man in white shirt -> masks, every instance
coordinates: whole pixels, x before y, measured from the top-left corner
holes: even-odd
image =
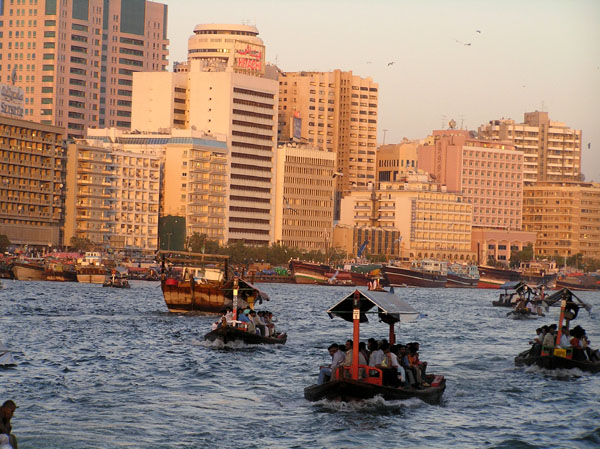
[[[369,350],[371,351],[369,359],[369,366],[374,366],[381,365],[384,358],[384,354],[377,343],[373,341],[369,341]]]
[[[330,367],[324,367],[320,369],[318,380],[319,385],[330,379],[335,372],[339,366],[343,365],[345,358],[345,353],[339,350],[339,345],[335,344],[330,345],[328,349],[330,354],[332,358],[332,362]]]
[[[560,337],[559,347],[565,349],[571,347],[570,340],[570,335],[569,330],[567,326],[562,326],[561,339]]]

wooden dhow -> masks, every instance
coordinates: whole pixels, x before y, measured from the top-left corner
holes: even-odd
[[[199,313],[214,314],[222,313],[225,307],[233,307],[233,283],[234,277],[230,270],[228,256],[177,251],[160,251],[158,255],[161,265],[161,287],[166,305],[170,312],[181,313],[195,312]],[[239,307],[252,306],[256,302],[269,299],[266,294],[247,281],[239,278]]]

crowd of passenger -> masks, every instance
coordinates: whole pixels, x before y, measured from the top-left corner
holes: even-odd
[[[235,327],[265,337],[276,337],[280,334],[276,331],[275,322],[272,312],[265,310],[258,311],[248,308],[243,309],[238,307],[237,312],[237,319],[234,319],[233,310],[228,307],[220,319],[212,324],[212,330],[216,330],[224,325]]]
[[[386,386],[419,389],[431,386],[426,382],[426,374],[427,362],[419,360],[419,342],[412,342],[405,344],[398,344],[390,345],[386,339],[378,341],[371,337],[367,342],[359,342],[359,378],[376,376],[378,371],[368,367],[378,368],[382,373],[382,384]],[[340,371],[340,367],[348,368],[352,366],[353,358],[353,340],[347,340],[345,344],[341,345],[334,343],[329,346],[328,351],[332,358],[332,362],[329,366],[321,367],[317,384],[321,384],[336,378],[340,373],[349,378],[349,372],[346,368]]]
[[[571,329],[565,325],[562,326],[560,339],[557,343],[558,328],[557,324],[553,323],[536,329],[536,337],[529,343],[533,345],[530,351],[530,355],[535,356],[541,355],[543,347],[550,348],[572,349],[572,360],[597,362],[600,361],[600,351],[592,349],[590,345],[590,341],[587,336],[585,329],[578,325]]]

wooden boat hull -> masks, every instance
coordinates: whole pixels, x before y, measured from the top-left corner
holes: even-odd
[[[41,281],[45,280],[44,272],[44,268],[40,266],[27,265],[18,263],[15,263],[12,268],[12,271],[16,280],[29,281]]]
[[[403,387],[397,388],[385,386],[381,386],[346,378],[330,381],[320,385],[314,385],[304,388],[304,394],[305,398],[310,401],[317,401],[325,399],[330,400],[338,400],[346,402],[363,400],[381,396],[386,400],[405,400],[413,398],[417,398],[431,404],[438,404],[446,387],[445,378],[439,385],[420,389],[405,388]]]
[[[230,326],[223,328],[219,328],[206,334],[204,337],[205,340],[210,341],[221,340],[225,343],[233,341],[242,341],[247,344],[285,344],[287,340],[287,334],[280,334],[280,337],[264,337],[257,334],[253,334],[244,330],[235,328]]]
[[[540,315],[534,312],[530,312],[528,311],[526,312],[522,311],[516,312],[518,311],[507,312],[507,317],[509,317],[516,320],[524,320],[535,319],[546,316],[543,314]]]
[[[552,355],[550,356],[529,356],[529,350],[521,353],[515,359],[515,366],[530,366],[535,365],[548,370],[563,369],[571,369],[576,368],[582,371],[594,373],[600,372],[600,362],[580,361]]]
[[[391,266],[385,266],[382,270],[385,283],[390,286],[409,286],[435,288],[445,288],[447,281],[447,276],[440,274],[436,274],[414,270],[406,268]]]
[[[79,274],[78,272],[77,277],[77,281],[81,283],[102,284],[104,283],[106,279],[106,275],[104,274]]]
[[[455,274],[448,273],[447,278],[446,287],[451,288],[474,288],[478,286],[479,279],[477,278],[468,277]]]
[[[231,307],[233,303],[232,299],[227,297],[222,289],[222,285],[218,283],[199,284],[194,281],[193,289],[190,281],[180,281],[173,279],[169,279],[161,282],[161,286],[165,302],[170,312],[180,313],[195,312],[200,312],[210,314],[217,314],[221,313],[225,307]]]
[[[478,269],[480,278],[477,284],[478,288],[491,289],[499,289],[501,285],[509,281],[521,281],[521,275],[518,271],[486,266],[479,266]]]

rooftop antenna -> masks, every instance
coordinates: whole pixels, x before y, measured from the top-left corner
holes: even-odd
[[[464,128],[464,115],[461,114],[460,117],[460,129],[463,130]]]
[[[389,129],[385,129],[381,130],[383,131],[383,145],[385,145],[386,135],[386,134],[388,130]]]
[[[445,115],[442,115],[441,118],[441,124],[440,129],[444,129],[444,126],[448,123],[447,118]]]

